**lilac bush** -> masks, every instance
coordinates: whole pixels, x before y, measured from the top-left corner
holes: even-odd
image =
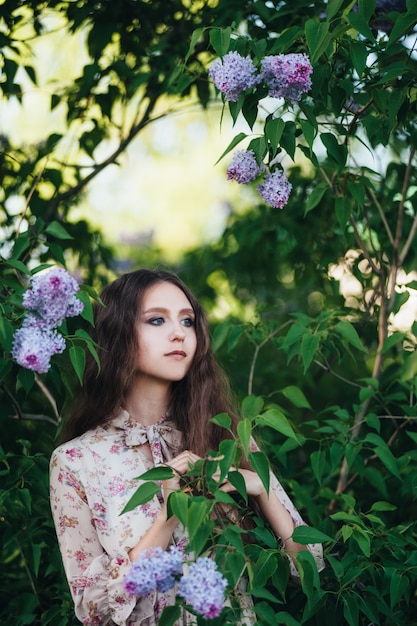
[[[217,88],[224,94],[227,101],[236,102],[242,92],[247,90],[255,86],[261,81],[261,77],[257,73],[256,67],[250,58],[241,56],[238,52],[230,52],[221,59],[216,59],[212,64],[209,70],[209,76]]]
[[[269,89],[269,96],[276,98],[283,98],[292,104],[296,104],[300,100],[303,93],[307,93],[311,88],[311,79],[312,67],[308,56],[304,54],[280,54],[265,57],[262,62],[262,77]]]
[[[243,184],[247,184],[251,182],[259,175],[265,171],[265,167],[264,163],[258,164],[254,152],[251,150],[242,150],[235,153],[226,173],[228,180],[235,180],[239,183]]]

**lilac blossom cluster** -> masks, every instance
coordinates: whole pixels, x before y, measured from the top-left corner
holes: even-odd
[[[225,597],[225,591],[227,584],[226,580],[217,569],[215,562],[211,559],[207,557],[199,557],[189,568],[189,575],[182,578],[179,586],[178,595],[184,599],[186,603],[192,606],[196,612],[208,620],[219,616],[223,608]]]
[[[75,316],[81,313],[84,305],[75,295],[79,288],[78,283],[62,268],[55,268],[35,275],[31,280],[31,286],[25,293],[23,297],[23,306],[29,313],[25,316],[22,326],[17,330],[14,336],[11,355],[19,365],[39,373],[45,373],[49,370],[51,356],[61,353],[65,350],[65,339],[57,330],[65,318]]]
[[[307,93],[311,88],[311,78],[312,68],[308,56],[304,54],[280,54],[275,56],[266,56],[262,62],[262,76],[264,81],[268,87],[270,97],[279,98],[283,98],[292,104],[296,104],[300,100],[303,93]]]
[[[139,557],[133,564],[127,576],[125,577],[124,584],[126,591],[132,596],[142,596],[156,589],[161,592],[167,591],[175,585],[175,576],[182,573],[183,553],[180,549],[175,546],[171,546],[169,551],[162,550],[161,547],[152,548],[141,553]]]
[[[268,172],[265,176],[263,182],[259,185],[257,189],[264,201],[269,205],[273,207],[282,209],[287,203],[291,192],[292,186],[285,174],[282,170],[277,169],[273,172]],[[248,184],[264,173],[266,169],[264,163],[258,164],[253,150],[242,150],[235,153],[226,173],[228,180],[235,180],[239,183]]]
[[[225,590],[227,582],[217,569],[216,563],[208,557],[199,557],[194,563],[190,564],[188,574],[182,574],[183,552],[175,546],[171,546],[168,552],[159,547],[145,550],[134,563],[124,581],[124,586],[129,595],[141,597],[155,590],[165,592],[172,588],[179,576],[178,595],[199,614],[208,620],[220,615],[225,601]]]
[[[251,182],[259,175],[265,171],[265,167],[264,163],[258,164],[254,152],[251,150],[242,150],[235,153],[226,173],[228,180],[235,180],[239,183],[243,184],[247,184]]]
[[[269,96],[276,98],[283,98],[294,105],[300,100],[303,93],[307,93],[311,88],[311,79],[312,67],[308,56],[304,54],[292,53],[266,56],[263,60],[261,66],[261,72],[257,75],[257,70],[252,60],[248,57],[243,57],[237,52],[229,52],[221,59],[216,59],[209,69],[209,76],[215,85],[224,95],[227,101],[236,102],[242,93],[263,82],[269,90]]]
[[[223,92],[227,101],[236,102],[242,92],[247,90],[255,86],[262,80],[260,76],[256,74],[256,68],[251,59],[247,57],[243,57],[237,52],[229,52],[224,56],[222,60],[216,59],[209,68],[209,76],[219,90]]]
[[[258,188],[259,193],[266,203],[272,207],[282,209],[287,203],[291,192],[292,186],[286,177],[284,172],[281,170],[275,170],[275,171],[266,175],[264,181]]]

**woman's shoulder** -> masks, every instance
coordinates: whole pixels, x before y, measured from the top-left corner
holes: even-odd
[[[73,460],[77,458],[82,458],[85,454],[87,450],[92,450],[102,441],[105,434],[103,427],[99,426],[87,431],[81,435],[78,436],[57,446],[52,452],[51,459],[62,459]]]

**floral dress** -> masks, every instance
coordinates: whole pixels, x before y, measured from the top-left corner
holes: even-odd
[[[139,541],[153,523],[161,508],[160,497],[156,496],[149,502],[121,515],[122,510],[139,485],[137,477],[153,466],[172,459],[182,450],[182,436],[171,420],[163,419],[155,425],[145,427],[134,421],[123,408],[117,417],[107,424],[96,428],[58,447],[52,454],[50,465],[50,495],[52,512],[65,570],[73,599],[77,618],[85,625],[156,626],[164,608],[175,603],[176,587],[166,592],[154,592],[138,599],[129,595],[124,588],[123,581],[131,566],[129,552]],[[274,475],[271,486],[291,514],[296,525],[303,524],[302,519]],[[172,535],[172,543],[182,548],[187,544],[186,532],[179,524]],[[185,610],[178,625],[195,623],[195,618]],[[309,546],[321,570],[321,546]],[[144,454],[143,446],[146,442],[150,446],[153,462]],[[254,621],[248,616],[241,623]]]

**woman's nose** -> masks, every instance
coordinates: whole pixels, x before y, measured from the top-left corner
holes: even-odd
[[[185,332],[183,326],[180,324],[175,324],[171,334],[171,338],[174,340],[184,340],[185,338]]]

